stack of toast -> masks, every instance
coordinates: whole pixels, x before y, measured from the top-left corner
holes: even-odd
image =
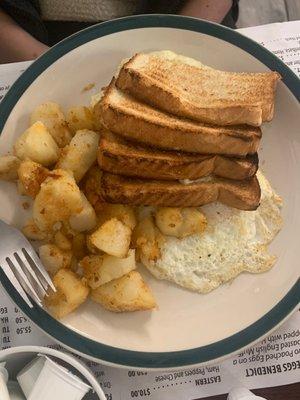
[[[260,127],[263,122],[272,120],[274,110],[274,97],[277,81],[281,78],[277,72],[257,73],[238,73],[219,71],[204,65],[197,61],[168,51],[160,51],[147,54],[141,53],[135,55],[121,67],[117,77],[113,79],[105,90],[102,98],[94,108],[96,116],[105,128],[99,147],[98,162],[103,171],[101,188],[104,199],[112,203],[174,207],[186,207],[199,206],[216,201],[243,210],[256,210],[260,201],[260,189],[256,174],[258,167],[258,157],[257,152],[262,134]]]

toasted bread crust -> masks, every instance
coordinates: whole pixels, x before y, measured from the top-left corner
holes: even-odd
[[[230,158],[222,156],[181,153],[173,151],[164,151],[138,145],[134,143],[127,142],[116,135],[105,133],[100,140],[98,155],[98,162],[101,168],[105,171],[120,175],[152,179],[171,180],[178,180],[187,179],[194,180],[211,174],[230,179],[235,179],[239,180],[251,178],[256,172],[258,168],[258,159],[257,154],[243,158]]]
[[[186,185],[176,182],[157,181],[151,180],[133,179],[107,173],[103,173],[101,183],[102,196],[109,202],[116,203],[138,205],[164,206],[171,207],[190,207],[201,206],[212,202],[219,201],[229,206],[243,210],[255,210],[259,205],[261,192],[259,184],[256,176],[246,181],[238,181],[222,179],[215,179],[207,181],[203,181]]]
[[[215,70],[204,65],[200,66],[190,65],[175,60],[171,61],[151,54],[135,54],[122,68],[117,79],[116,86],[120,89],[151,105],[181,117],[187,117],[199,121],[223,125],[247,124],[259,127],[263,121],[269,121],[273,118],[274,106],[274,95],[277,83],[280,78],[279,74],[275,72],[259,73],[235,73]],[[207,87],[207,81],[215,82],[215,85]]]
[[[102,99],[95,107],[95,115],[102,120],[106,128],[127,138],[159,148],[206,154],[220,154],[243,157],[248,154],[255,154],[258,148],[261,136],[261,131],[259,128],[251,127],[245,125],[225,127],[205,124],[175,117],[160,111],[156,110],[151,107],[137,101],[131,97],[120,94],[115,87],[114,78],[111,83],[106,89],[105,93]]]

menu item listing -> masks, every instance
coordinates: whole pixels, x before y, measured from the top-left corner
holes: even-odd
[[[296,75],[300,76],[300,34],[299,21],[293,21],[285,23],[278,23],[247,28],[243,28],[238,30],[240,33],[253,39],[261,44],[273,53],[288,65]]]

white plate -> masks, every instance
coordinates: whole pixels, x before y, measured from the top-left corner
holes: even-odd
[[[264,170],[274,187],[284,199],[284,227],[271,246],[272,252],[278,256],[278,261],[272,270],[264,274],[254,275],[243,273],[232,282],[206,295],[193,293],[163,281],[156,280],[145,273],[159,305],[159,311],[116,314],[108,312],[90,301],[60,323],[37,307],[30,311],[1,273],[2,282],[9,294],[23,311],[40,327],[63,345],[91,358],[125,366],[144,368],[174,368],[217,360],[239,350],[262,337],[280,323],[296,306],[299,300],[299,256],[300,214],[295,207],[299,205],[300,183],[300,132],[299,82],[296,76],[277,58],[254,42],[229,29],[195,19],[171,16],[143,16],[116,20],[87,29],[60,43],[35,62],[19,79],[7,95],[0,107],[0,128],[3,128],[0,144],[1,153],[10,150],[16,139],[28,125],[28,116],[35,106],[47,100],[55,101],[66,107],[76,104],[88,104],[93,91],[81,92],[88,83],[96,83],[95,92],[108,83],[120,61],[136,52],[168,49],[200,60],[204,63],[216,68],[232,71],[265,71],[270,68],[279,72],[283,78],[278,87],[274,120],[263,127],[262,150],[260,154]],[[15,185],[1,182],[0,189],[0,218],[21,226],[25,213],[20,205],[22,201],[16,193]]]

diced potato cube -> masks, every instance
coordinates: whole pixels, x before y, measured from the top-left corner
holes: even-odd
[[[40,189],[41,184],[46,178],[48,176],[49,170],[42,166],[42,165],[30,160],[26,160],[21,163],[18,172],[19,182],[21,183],[24,190],[25,194],[31,197],[35,198]]]
[[[32,112],[30,120],[30,124],[34,124],[35,122],[40,121],[46,126],[50,134],[53,138],[59,147],[63,147],[67,145],[72,140],[72,135],[67,123],[64,115],[60,107],[57,103],[51,102],[47,102],[40,105]]]
[[[204,214],[196,208],[182,208],[183,222],[181,234],[181,237],[185,237],[197,233],[201,233],[205,231],[207,226],[207,220]]]
[[[100,223],[103,223],[108,220],[112,218],[116,218],[127,226],[131,229],[133,230],[137,223],[136,218],[135,212],[133,207],[128,205],[118,204],[108,204],[108,203],[103,206],[103,211],[101,211],[98,215],[98,216]]]
[[[11,155],[3,155],[5,156],[0,156],[0,180],[12,181],[17,179],[18,175],[18,173],[17,172],[20,164],[20,160],[16,157]]]
[[[46,244],[39,247],[39,256],[43,264],[46,269],[51,275],[56,275],[57,271],[63,268],[70,268],[72,257],[72,251],[64,251],[54,244]]]
[[[103,255],[89,255],[85,257],[79,262],[79,266],[83,269],[83,275],[86,279],[88,286],[94,289],[101,285],[101,283],[99,283],[100,277],[100,272],[102,267],[103,261]],[[110,257],[114,257],[112,256],[107,256]]]
[[[86,238],[84,234],[82,233],[78,233],[77,235],[73,237],[72,242],[72,252],[77,260],[80,260],[85,257],[88,253],[86,242]]]
[[[101,192],[101,182],[102,172],[98,166],[92,166],[85,175],[83,185],[83,189],[84,193],[91,204],[97,213],[101,214],[106,204]]]
[[[90,254],[102,254],[104,253],[95,246],[94,245],[91,240],[91,236],[87,235],[89,236],[86,236],[86,243],[87,249]]]
[[[59,168],[72,171],[75,179],[78,183],[80,181],[88,170],[96,160],[97,156],[98,145],[99,139],[99,135],[95,132],[88,130],[79,130],[72,139],[69,145],[64,148],[56,166],[56,168]]]
[[[125,258],[118,258],[113,256],[107,255],[94,255],[85,257],[81,260],[80,265],[84,271],[84,275],[86,278],[89,286],[93,289],[110,281],[121,277],[136,268],[135,255],[135,251],[131,249],[128,253],[128,256]]]
[[[89,292],[87,285],[72,271],[68,269],[60,269],[53,278],[53,283],[56,288],[57,292],[50,291],[49,295],[45,299],[45,304],[52,315],[57,318],[60,319],[77,309],[80,305],[84,303],[88,296]]]
[[[16,156],[22,160],[29,159],[45,166],[49,166],[53,164],[58,161],[59,155],[59,149],[56,143],[43,123],[38,121],[36,122],[21,135],[16,142],[14,148]]]
[[[45,231],[52,231],[52,230],[56,223],[63,221],[67,222],[72,214],[80,212],[82,209],[82,199],[80,191],[73,178],[67,171],[61,170],[53,170],[42,184],[39,192],[35,199],[33,207],[33,219],[40,230]]]
[[[183,217],[180,208],[162,207],[157,210],[155,217],[156,224],[163,234],[173,236],[178,236],[183,223]]]
[[[100,250],[117,257],[124,258],[127,254],[129,249],[131,234],[131,229],[115,218],[112,218],[99,227],[90,237],[91,243]]]
[[[62,220],[61,226],[56,230],[61,230],[62,233],[71,240],[78,232],[75,232],[71,227],[68,220],[64,220],[63,222]],[[82,199],[80,195],[81,200],[79,201],[82,201]],[[83,208],[83,205],[80,206]]]
[[[91,230],[96,227],[97,221],[96,213],[91,205],[83,193],[82,191],[81,193],[82,203],[82,207],[83,207],[81,211],[75,214],[72,214],[69,220],[70,225],[72,229],[78,232],[82,232]]]
[[[203,232],[206,228],[207,223],[206,218],[197,208],[180,208],[162,207],[157,210],[155,217],[157,226],[163,234],[176,237],[181,238],[198,233]]]
[[[29,220],[22,229],[23,234],[29,239],[32,240],[44,240],[48,238],[48,237],[47,233],[40,230],[36,225],[33,220]]]
[[[165,241],[164,237],[156,227],[152,216],[148,215],[140,220],[133,232],[132,239],[132,245],[138,249],[138,254],[141,260],[145,264],[146,259],[149,262],[155,261],[161,257],[161,248]]]
[[[91,298],[108,310],[115,312],[146,310],[152,309],[156,307],[156,302],[150,289],[144,281],[140,274],[136,271],[132,271],[127,274],[117,279],[98,287],[98,288],[91,291]]]
[[[155,241],[155,226],[153,218],[150,214],[146,216],[141,218],[139,222],[133,231],[132,238],[132,244],[136,247],[141,243],[147,241]]]
[[[54,235],[54,241],[56,245],[57,246],[62,250],[71,250],[72,246],[72,245],[71,241],[67,238],[68,237],[61,232],[62,231],[57,231]]]
[[[93,114],[91,110],[91,109],[85,106],[73,106],[68,110],[66,119],[69,127],[74,134],[79,130],[86,129],[90,130],[94,130],[94,121]]]

